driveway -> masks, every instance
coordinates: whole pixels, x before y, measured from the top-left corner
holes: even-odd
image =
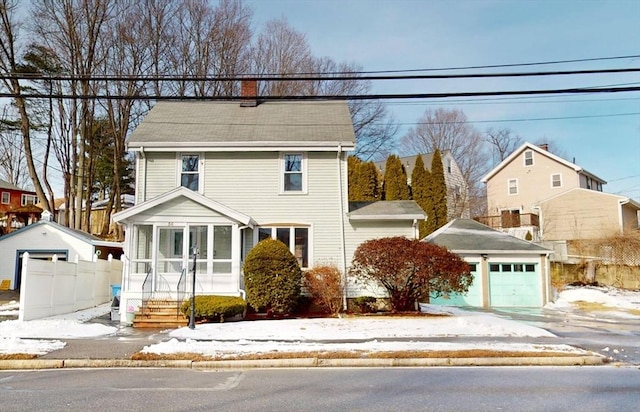
[[[640,317],[630,318],[609,315],[605,312],[589,312],[577,311],[565,312],[540,308],[503,308],[481,309],[475,308],[475,310],[492,313],[512,320],[532,325],[547,330],[561,338],[562,343],[599,353],[608,357],[613,361],[640,365]]]

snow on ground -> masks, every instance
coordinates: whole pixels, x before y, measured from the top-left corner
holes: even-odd
[[[155,353],[170,353],[185,352],[227,356],[244,353],[326,351],[360,351],[367,352],[413,350],[453,350],[476,349],[528,351],[556,351],[579,352],[574,348],[564,345],[517,344],[492,341],[494,337],[554,337],[545,330],[485,313],[468,311],[453,307],[430,305],[421,305],[421,311],[439,316],[391,317],[376,316],[331,318],[247,321],[197,325],[195,329],[183,328],[168,331],[169,340],[145,347],[144,352]],[[0,354],[15,353],[41,354],[62,348],[66,344],[60,339],[89,338],[114,334],[118,328],[86,321],[110,313],[110,305],[106,304],[89,310],[32,321],[7,320],[0,322]],[[548,306],[551,310],[572,311],[571,303],[580,300],[598,302],[621,310],[640,309],[640,292],[628,292],[607,288],[573,288],[560,293],[557,302]],[[457,336],[479,338],[474,342],[425,342],[421,339]],[[0,316],[17,316],[18,303],[0,305]]]
[[[605,307],[602,311],[597,311],[598,315],[602,315],[606,311],[607,317],[638,318],[638,311],[640,311],[640,291],[632,291],[606,287],[600,287],[591,286],[587,287],[568,287],[559,293],[558,297],[555,302],[547,304],[544,308],[562,311],[571,311],[575,309],[577,302],[599,303]]]

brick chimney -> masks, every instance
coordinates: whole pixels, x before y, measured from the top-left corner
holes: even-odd
[[[544,150],[547,151],[548,151],[548,144],[546,143],[542,143],[544,144],[540,144],[539,147]]]
[[[258,103],[257,98],[258,91],[256,79],[246,79],[241,81],[241,98],[240,107],[256,107]]]

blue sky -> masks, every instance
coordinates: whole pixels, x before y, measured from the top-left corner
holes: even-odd
[[[514,0],[439,1],[435,0],[252,0],[244,2],[254,9],[254,26],[258,32],[266,21],[284,16],[294,28],[305,34],[314,56],[327,56],[338,62],[348,62],[360,65],[365,71],[457,67],[550,61],[631,55],[640,55],[640,1],[636,0]],[[548,140],[559,149],[561,155],[609,182],[603,190],[640,200],[640,92],[611,94],[561,95],[555,97],[477,100],[459,99],[400,102],[389,102],[388,107],[402,127],[401,134],[414,124],[426,110],[440,107],[461,109],[479,130],[508,128],[528,141]],[[374,82],[372,93],[414,93],[546,89],[628,84],[640,87],[640,73],[498,79],[414,80]],[[515,71],[600,69],[611,68],[640,68],[640,58],[527,67],[509,69]],[[587,118],[515,121],[516,120],[583,116]],[[500,69],[485,69],[494,72]]]

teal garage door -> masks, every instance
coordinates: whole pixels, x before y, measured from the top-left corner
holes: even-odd
[[[477,270],[477,264],[473,263],[469,263],[471,273],[474,277],[473,282],[468,291],[467,294],[459,294],[455,293],[447,296],[441,296],[437,298],[431,298],[429,303],[433,304],[455,306],[483,306],[482,297],[482,289],[481,285],[482,281],[479,277]]]
[[[489,286],[490,306],[495,307],[538,307],[541,303],[540,276],[537,264],[517,263],[491,263],[489,266]]]

